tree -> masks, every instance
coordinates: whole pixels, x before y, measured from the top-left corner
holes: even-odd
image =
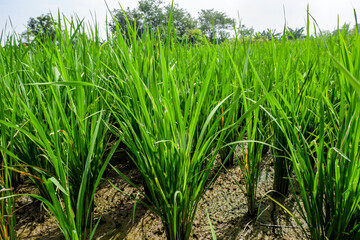
[[[127,18],[132,28],[136,22],[137,33],[140,37],[145,28],[146,24],[153,29],[156,30],[163,25],[165,15],[161,6],[164,3],[160,0],[140,0],[137,8],[131,9],[129,7],[125,10],[119,9],[113,9],[113,17],[114,17],[113,21],[108,24],[111,31],[114,32],[117,30],[116,24],[118,24],[121,32],[124,36],[128,36],[128,24],[126,18]]]
[[[197,44],[201,44],[205,43],[206,39],[206,36],[202,33],[200,29],[186,29],[185,33],[186,34],[182,35],[182,41],[184,42],[191,43],[190,36],[194,39],[194,43]]]
[[[127,33],[127,24],[126,19],[124,13],[125,13],[131,25],[134,25],[135,21],[137,26],[138,34],[140,36],[143,30],[144,32],[145,26],[148,26],[155,31],[162,29],[167,29],[167,26],[170,15],[171,8],[171,4],[164,6],[163,1],[159,0],[142,0],[138,2],[138,7],[134,9],[127,8],[124,12],[120,9],[113,9],[114,22],[109,23],[110,30],[115,33],[116,27],[115,20],[119,23],[120,30],[126,35]],[[192,18],[191,14],[184,9],[179,7],[176,3],[173,6],[172,18],[175,29],[176,34],[181,37],[185,33],[186,29],[192,29],[196,27],[196,21]]]
[[[202,10],[199,12],[198,23],[199,21],[199,26],[202,31],[210,40],[214,40],[213,32],[214,34],[215,32],[215,39],[221,41],[229,37],[229,34],[227,30],[231,28],[233,23],[233,19],[227,16],[225,13],[216,11],[213,9],[210,9],[206,10]]]
[[[52,41],[55,37],[56,32],[54,26],[57,24],[52,17],[53,16],[49,13],[45,14],[43,14],[40,16],[36,18],[30,18],[28,22],[27,23],[27,29],[26,31],[22,33],[23,38],[28,41],[29,41],[35,37],[41,39],[41,41],[45,41],[49,37]]]
[[[138,4],[138,8],[137,11],[140,16],[141,19],[143,24],[146,24],[155,30],[163,26],[164,21],[166,17],[166,15],[165,15],[162,7],[163,1],[159,0],[140,0]]]
[[[124,36],[128,36],[128,33],[127,22],[126,18],[128,18],[129,22],[133,27],[136,20],[137,21],[137,27],[138,31],[141,27],[140,21],[138,21],[140,18],[140,14],[134,9],[132,10],[128,7],[124,12],[120,9],[114,9],[113,11],[114,21],[109,23],[109,27],[112,32],[116,32],[117,28],[116,26],[116,22],[118,23],[120,30],[123,35]]]
[[[279,38],[281,34],[280,33],[276,33],[276,30],[274,29],[269,29],[269,28],[265,31],[264,29],[262,32],[258,32],[255,34],[255,38],[258,39],[262,39],[271,40],[273,36],[274,39],[275,38]]]
[[[249,37],[253,35],[254,31],[255,30],[251,27],[252,28],[248,28],[244,25],[240,23],[238,27],[237,28],[237,32],[239,36],[244,37]]]
[[[350,23],[345,23],[341,26],[338,26],[338,28],[336,30],[332,31],[332,35],[336,36],[337,35],[339,34],[339,31],[344,34],[347,35],[353,33],[355,33],[355,28],[356,30],[357,24],[356,26],[355,24],[353,29],[350,29]],[[359,23],[358,26],[360,26]]]
[[[304,31],[304,27],[300,28],[293,29],[289,27],[288,26],[287,30],[289,34],[289,39],[293,39],[293,40],[297,39],[302,38],[304,37],[303,33]]]
[[[183,36],[186,32],[188,30],[197,28],[196,27],[196,21],[186,9],[180,8],[178,4],[174,4],[173,6],[172,13],[172,19],[173,23],[176,33],[177,36]],[[171,7],[171,3],[165,7],[165,14],[166,18],[164,23],[166,26],[168,22],[167,22],[170,16]]]

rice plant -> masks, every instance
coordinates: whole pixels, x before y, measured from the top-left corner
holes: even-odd
[[[260,176],[264,149],[270,146],[274,157],[274,189],[286,197],[290,188],[294,194],[301,217],[305,219],[312,239],[359,238],[360,227],[359,192],[359,144],[360,138],[359,113],[360,42],[359,33],[339,30],[336,36],[309,35],[309,13],[306,38],[295,40],[288,39],[285,29],[283,38],[264,41],[237,39],[217,45],[206,42],[189,47],[182,44],[173,36],[171,17],[167,29],[152,30],[150,25],[139,38],[136,26],[128,25],[127,36],[118,31],[112,35],[108,32],[107,41],[100,43],[97,28],[89,28],[80,20],[70,21],[59,14],[54,39],[38,37],[25,46],[13,36],[0,51],[0,160],[1,164],[0,185],[1,204],[0,235],[2,239],[14,239],[16,234],[13,188],[17,185],[17,173],[25,173],[40,190],[40,196],[30,195],[42,201],[59,226],[66,239],[87,239],[93,237],[96,226],[93,215],[93,201],[95,191],[112,155],[121,140],[125,143],[130,156],[144,179],[146,205],[161,218],[168,239],[189,239],[198,204],[204,192],[215,179],[208,179],[218,153],[224,166],[231,162],[236,145],[242,145],[243,157],[236,160],[241,169],[249,214],[256,215],[257,186]],[[116,134],[117,142],[109,153],[105,151]],[[117,170],[119,174],[136,187],[124,174]]]
[[[149,207],[161,218],[168,239],[189,239],[198,203],[205,189],[209,174],[220,146],[215,140],[222,141],[218,138],[220,125],[223,116],[228,113],[229,109],[223,109],[223,113],[219,115],[221,105],[228,101],[231,94],[218,101],[207,98],[211,90],[217,56],[216,51],[211,51],[210,47],[199,47],[196,51],[207,52],[203,54],[196,54],[194,50],[188,50],[175,42],[162,44],[159,33],[143,35],[141,40],[136,38],[136,29],[132,29],[129,37],[132,41],[132,45],[128,46],[122,35],[118,34],[116,41],[118,54],[113,55],[121,71],[115,80],[121,83],[121,88],[113,90],[115,101],[109,102],[115,116],[125,143],[132,154],[134,163],[142,174],[149,192],[151,196],[145,196],[150,202]],[[191,76],[187,74],[188,69],[175,66],[187,65],[189,69],[197,69],[189,66],[189,62],[194,61],[198,56],[204,65]],[[183,58],[173,58],[172,54],[188,54],[189,61]]]
[[[3,125],[0,125],[0,239],[15,239],[16,235],[15,228],[16,223],[15,210],[14,200],[11,196],[13,195],[13,187],[15,183],[14,172],[10,170],[13,166],[14,160],[10,151],[7,150],[7,146],[11,149],[11,145],[8,146],[10,137],[10,129]],[[5,119],[9,118],[9,109],[11,105],[11,96],[3,82],[1,80],[0,85],[0,120],[4,121]],[[0,56],[2,56],[5,52],[3,48],[0,48]],[[11,37],[6,40],[11,41]],[[1,36],[0,41],[3,40]],[[4,69],[0,70],[4,72]],[[5,67],[2,63],[3,68]]]
[[[93,31],[91,42],[85,32],[84,27],[79,21],[76,27],[74,22],[68,22],[65,18],[63,30],[61,25],[56,27],[56,45],[49,39],[42,43],[37,37],[31,45],[33,48],[25,52],[22,58],[18,58],[19,63],[15,65],[18,71],[9,72],[3,83],[12,86],[22,86],[19,90],[15,87],[9,89],[16,96],[12,107],[22,112],[25,119],[18,123],[14,117],[11,121],[1,120],[1,126],[11,129],[19,133],[12,135],[16,146],[12,149],[19,162],[30,171],[32,178],[40,189],[42,196],[30,195],[42,201],[56,220],[66,239],[85,239],[93,237],[93,201],[96,188],[117,145],[117,143],[105,159],[105,151],[110,139],[107,125],[110,118],[110,112],[105,110],[105,106],[101,96],[93,85],[97,85],[97,68],[100,57],[97,30]],[[25,149],[20,148],[23,143],[28,144]],[[86,55],[87,51],[95,54]],[[10,50],[16,47],[9,45]]]
[[[316,92],[317,100],[312,105],[312,111],[319,120],[315,137],[309,139],[299,126],[302,118],[294,117],[290,119],[286,116],[284,109],[275,98],[270,100],[276,107],[281,117],[275,120],[282,128],[286,137],[296,177],[296,181],[300,190],[300,197],[295,196],[299,212],[309,227],[309,232],[311,239],[355,239],[359,237],[359,202],[360,198],[359,185],[359,141],[360,131],[358,119],[359,111],[357,104],[359,100],[359,80],[354,76],[359,76],[356,63],[358,54],[358,47],[353,46],[353,55],[348,49],[341,32],[339,32],[338,40],[340,46],[340,61],[331,54],[339,54],[339,52],[334,52],[320,59],[317,63],[325,68],[316,68],[323,74],[317,74],[313,77],[320,78],[318,87],[313,86],[312,90]],[[359,35],[352,36],[353,41],[359,41]],[[309,41],[306,47],[311,47]],[[329,61],[334,63],[329,65]]]

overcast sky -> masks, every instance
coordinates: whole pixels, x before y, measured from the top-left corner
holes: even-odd
[[[195,18],[201,9],[209,9],[213,8],[218,11],[221,11],[238,20],[240,15],[241,22],[248,27],[252,27],[257,31],[261,31],[270,28],[281,32],[285,23],[284,16],[284,8],[287,25],[292,28],[297,28],[305,26],[306,22],[306,10],[308,2],[310,7],[310,12],[317,21],[322,30],[335,30],[337,23],[337,16],[339,16],[340,24],[349,23],[353,26],[355,22],[354,19],[353,8],[360,14],[360,0],[247,0],[175,0],[181,7],[187,9]],[[106,16],[108,12],[105,2],[102,0],[0,0],[0,29],[4,30],[7,23],[7,31],[12,30],[9,19],[11,19],[13,25],[13,29],[18,33],[24,31],[26,23],[30,17],[36,17],[48,12],[57,13],[58,9],[67,16],[71,16],[75,13],[81,18],[85,17],[90,23],[95,12],[101,30],[104,34]],[[137,0],[106,0],[110,9],[119,8],[119,3],[124,7],[133,8],[137,6]],[[171,3],[171,0],[164,0],[165,3]]]

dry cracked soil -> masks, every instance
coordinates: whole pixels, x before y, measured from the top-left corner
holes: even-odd
[[[263,157],[261,178],[257,189],[258,215],[254,217],[249,216],[247,212],[246,197],[244,192],[236,183],[242,186],[241,173],[240,168],[236,165],[220,171],[210,188],[205,193],[199,204],[193,226],[191,239],[212,239],[212,235],[207,213],[215,231],[217,239],[239,240],[244,239],[279,239],[290,240],[303,239],[307,237],[291,216],[277,204],[265,196],[271,191],[274,173],[271,155],[268,151]],[[166,239],[160,219],[143,205],[139,203],[135,204],[135,198],[142,200],[138,190],[130,185],[115,172],[112,168],[108,168],[103,177],[104,179],[99,185],[95,198],[95,219],[101,219],[94,239],[103,240],[128,239]],[[62,235],[55,222],[39,201],[27,196],[21,196],[16,199],[17,214],[17,229],[18,239],[38,240],[43,239],[59,240],[63,239]],[[142,177],[124,152],[118,152],[110,163],[121,171],[142,189]],[[20,193],[39,193],[29,180],[24,178],[15,192]],[[276,199],[297,216],[293,195],[290,194],[287,199]],[[116,190],[110,182],[122,191]],[[242,151],[237,150],[237,154]],[[301,222],[306,228],[305,223]]]

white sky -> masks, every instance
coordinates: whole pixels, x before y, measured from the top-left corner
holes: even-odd
[[[281,32],[284,26],[284,7],[286,16],[287,26],[294,28],[306,26],[306,10],[308,2],[310,7],[310,12],[317,21],[322,30],[334,30],[337,25],[337,16],[339,16],[340,24],[349,23],[353,26],[355,22],[354,18],[353,9],[357,11],[360,20],[360,0],[247,0],[175,0],[181,7],[186,9],[191,13],[193,17],[197,17],[197,13],[202,9],[213,9],[224,12],[237,20],[239,15],[243,24],[248,27],[254,27],[255,31],[261,31],[270,28]],[[0,32],[5,29],[7,23],[6,31],[12,31],[9,20],[10,18],[13,25],[13,29],[19,33],[25,30],[25,26],[30,17],[36,17],[41,15],[50,11],[54,14],[57,14],[58,9],[68,17],[75,13],[81,18],[85,17],[87,21],[92,22],[91,12],[96,13],[96,17],[99,24],[101,33],[104,34],[106,16],[108,12],[107,8],[103,0],[0,0]],[[124,7],[129,7],[133,8],[137,6],[137,0],[106,0],[110,9],[119,8],[119,3]],[[171,0],[162,0],[166,3],[171,3]]]

